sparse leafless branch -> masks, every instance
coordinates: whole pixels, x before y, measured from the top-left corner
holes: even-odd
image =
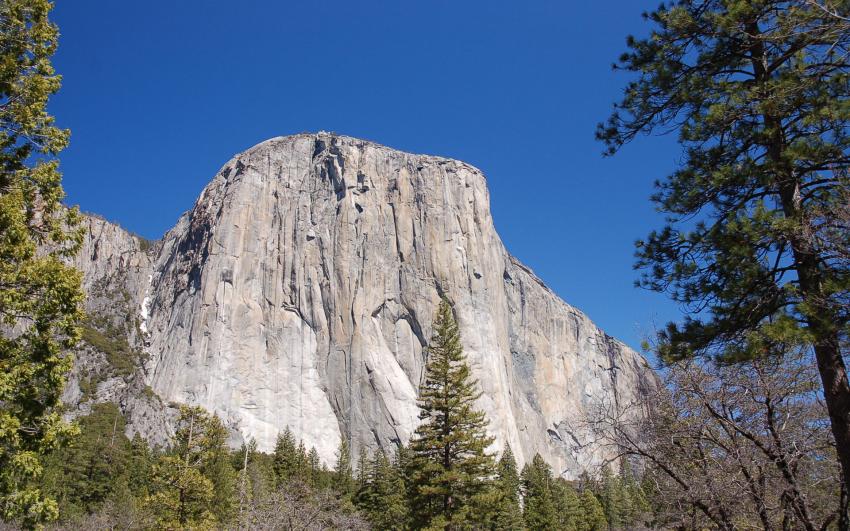
[[[836,458],[826,410],[818,394],[817,375],[805,352],[725,366],[705,360],[691,360],[670,366],[664,374],[665,386],[646,397],[646,401],[619,408],[600,402],[588,421],[589,431],[597,434],[596,444],[613,453],[641,464],[648,480],[654,485],[660,509],[658,525],[687,528],[754,529],[804,529],[814,531],[847,519],[840,484],[840,469]],[[649,415],[636,415],[634,410],[649,410]]]

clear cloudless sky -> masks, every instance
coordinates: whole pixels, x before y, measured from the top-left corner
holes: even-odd
[[[654,180],[668,175],[680,156],[673,136],[641,138],[613,158],[602,157],[603,146],[594,140],[595,125],[606,118],[628,78],[610,67],[624,49],[627,34],[645,35],[649,30],[639,14],[656,3],[619,0],[600,2],[466,0],[392,1],[161,0],[131,1],[57,0],[53,16],[62,33],[54,64],[64,78],[63,87],[50,103],[59,125],[72,129],[71,145],[61,156],[68,201],[150,239],[160,238],[193,203],[204,186],[231,156],[269,137],[322,129],[371,140],[398,149],[462,159],[483,170],[488,179],[496,227],[510,252],[529,266],[566,301],[587,313],[603,329],[636,348],[652,329],[680,316],[678,308],[663,295],[634,288],[633,242],[663,222],[648,199]]]

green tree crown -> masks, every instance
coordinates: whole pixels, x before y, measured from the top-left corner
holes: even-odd
[[[456,527],[477,517],[470,509],[476,497],[488,489],[495,472],[493,458],[485,449],[495,440],[486,434],[487,420],[483,412],[476,409],[475,402],[480,396],[476,382],[472,377],[462,349],[459,330],[448,301],[444,299],[440,304],[434,324],[434,334],[428,346],[424,381],[420,387],[418,403],[420,410],[420,422],[410,443],[411,458],[408,475],[411,483],[411,504],[415,527]]]

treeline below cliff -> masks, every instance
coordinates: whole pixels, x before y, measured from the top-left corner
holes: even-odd
[[[564,480],[538,454],[519,471],[509,445],[496,458],[485,450],[492,441],[483,429],[488,420],[473,408],[463,406],[476,396],[448,305],[443,304],[432,343],[428,377],[420,390],[423,421],[412,441],[388,452],[360,450],[354,457],[344,437],[332,466],[321,462],[318,452],[301,444],[287,427],[280,433],[272,454],[257,451],[252,441],[238,449],[228,447],[228,431],[218,417],[198,407],[182,406],[175,434],[166,448],[151,448],[142,438],[125,436],[125,420],[114,403],[101,403],[77,422],[81,432],[72,443],[48,455],[40,489],[59,504],[57,529],[452,529],[596,531],[626,529],[845,529],[844,496],[825,406],[818,395],[816,374],[804,352],[735,364],[687,361],[670,365],[664,372],[665,385],[636,404],[645,414],[631,415],[628,407],[607,408],[601,403],[588,425],[599,436],[594,444],[609,451],[610,461],[572,481]]]
[[[496,440],[487,434],[488,419],[475,405],[481,395],[473,378],[461,345],[459,327],[447,298],[440,303],[428,352],[425,377],[419,391],[420,423],[408,445],[398,446],[392,456],[381,449],[369,455],[361,445],[355,468],[347,439],[343,436],[333,469],[322,463],[316,449],[297,442],[287,426],[279,433],[272,455],[258,452],[252,440],[234,452],[227,446],[229,432],[218,417],[197,406],[181,406],[174,436],[166,448],[153,449],[137,435],[131,441],[124,435],[126,421],[115,404],[101,403],[79,421],[80,435],[47,456],[40,493],[57,504],[60,528],[97,529],[511,529],[590,531],[639,527],[652,523],[651,495],[631,471],[628,460],[620,460],[618,475],[606,466],[596,478],[586,475],[576,483],[559,478],[538,454],[519,472],[510,446],[504,448],[498,461],[490,450]]]
[[[91,414],[80,419],[81,434],[73,444],[49,456],[42,486],[59,504],[60,521],[53,525],[57,529],[407,529],[414,527],[411,506],[410,449],[401,446],[392,456],[380,451],[352,457],[345,442],[340,448],[334,467],[320,463],[317,452],[298,443],[288,429],[279,436],[274,453],[257,452],[252,443],[235,450],[227,447],[227,431],[217,417],[197,408],[184,407],[170,449],[152,448],[138,436],[130,439],[124,434],[124,418],[113,403],[95,405]],[[556,477],[550,467],[538,456],[519,473],[511,449],[505,449],[483,496],[476,502],[473,529],[571,529],[575,530],[632,529],[651,525],[653,490],[626,467],[618,477],[606,467],[597,478],[587,475],[575,483]]]

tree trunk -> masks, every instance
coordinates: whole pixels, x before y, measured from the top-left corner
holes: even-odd
[[[764,145],[773,170],[783,213],[787,219],[794,220],[799,224],[798,232],[789,236],[795,269],[797,273],[802,301],[808,306],[807,325],[814,338],[814,350],[837,451],[842,470],[842,488],[850,488],[850,386],[844,361],[840,349],[835,316],[824,294],[819,255],[802,233],[805,222],[800,191],[801,182],[785,156],[786,146],[781,117],[766,112],[763,117],[765,128],[770,134]],[[768,88],[772,73],[767,71],[768,57],[757,21],[753,20],[746,24],[746,30],[750,38],[750,58],[756,83],[763,85],[761,98],[768,99],[772,96]]]
[[[824,293],[820,261],[810,242],[798,234],[790,242],[802,300],[808,308],[806,318],[808,329],[814,338],[813,346],[838,455],[842,470],[842,478],[844,486],[850,486],[850,385],[844,360],[841,353],[835,312]],[[800,186],[789,167],[787,176],[779,181],[780,198],[785,216],[802,225],[807,222],[803,219],[799,193]]]
[[[817,362],[822,381],[825,399],[829,414],[836,445],[836,450],[842,465],[843,478],[844,484],[850,486],[850,387],[844,362],[837,344],[837,334],[829,341],[819,340],[814,348]]]
[[[835,312],[824,292],[820,262],[815,251],[803,236],[791,237],[791,247],[800,288],[801,300],[809,308],[805,317],[809,331],[814,338],[813,348],[829,415],[837,453],[842,469],[842,488],[850,487],[850,385],[844,360],[841,352]],[[780,195],[784,213],[789,218],[803,225],[802,207],[799,203],[799,183],[790,176],[779,183]],[[847,530],[847,518],[841,518],[838,522],[844,522],[840,529]]]

